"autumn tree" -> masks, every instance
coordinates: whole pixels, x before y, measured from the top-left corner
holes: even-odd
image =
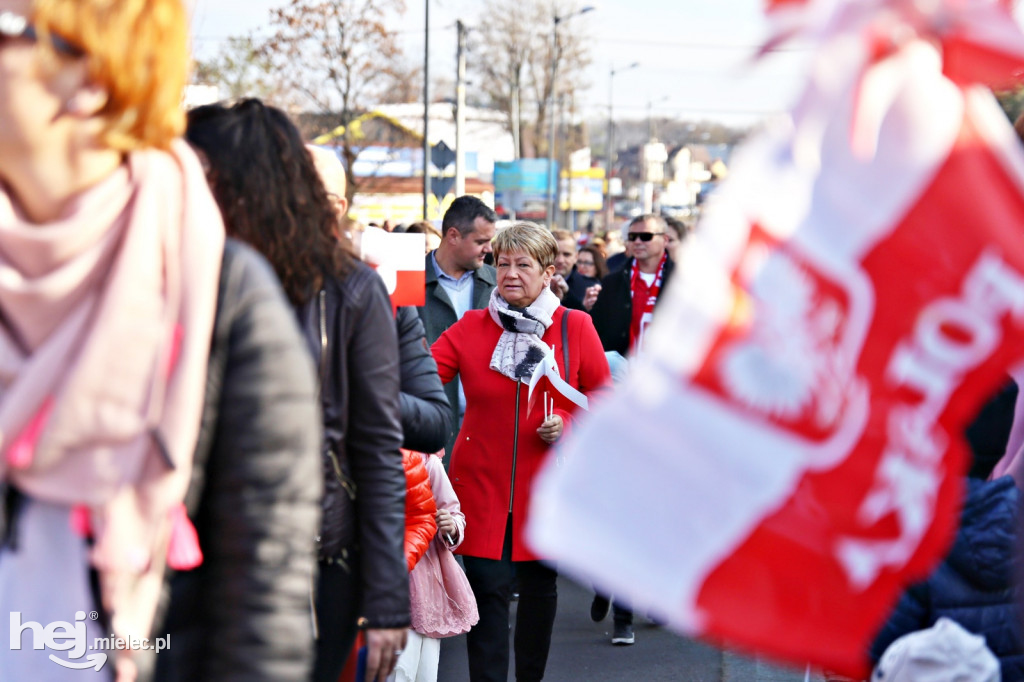
[[[387,19],[405,12],[405,0],[292,0],[286,6],[271,11],[271,24],[275,31],[262,47],[261,53],[269,59],[293,94],[296,104],[307,110],[312,109],[321,114],[324,121],[345,128],[335,141],[341,150],[348,176],[348,192],[350,199],[356,193],[358,181],[351,172],[359,144],[350,123],[371,106],[385,99],[396,83],[409,76],[409,68],[403,64],[397,36],[387,25]]]
[[[586,16],[559,22],[553,42],[554,17],[569,17],[578,12],[579,6],[565,0],[525,0],[511,3],[506,0],[485,0],[480,20],[471,33],[471,48],[468,66],[475,75],[475,87],[483,92],[490,106],[508,113],[508,128],[515,134],[518,119],[520,156],[529,157],[547,153],[549,124],[555,114],[551,110],[551,102],[560,99],[571,101],[576,93],[587,88],[582,74],[591,61],[585,30]],[[551,66],[554,61],[556,68],[555,84],[551,78]],[[557,84],[553,98],[552,87]]]
[[[224,98],[256,97],[273,102],[282,94],[282,87],[268,58],[262,54],[258,42],[250,36],[236,36],[228,38],[215,55],[209,58],[196,60],[192,78],[193,83],[218,86]]]

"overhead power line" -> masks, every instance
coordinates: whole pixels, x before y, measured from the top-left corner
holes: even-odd
[[[755,52],[761,48],[762,44],[728,44],[704,42],[654,40],[638,38],[604,37],[599,37],[594,40],[601,43],[637,46],[662,47],[670,47],[688,49],[729,50]],[[796,46],[772,48],[771,53],[786,52],[805,52],[811,49],[810,47]]]

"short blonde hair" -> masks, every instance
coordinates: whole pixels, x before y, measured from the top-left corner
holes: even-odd
[[[47,43],[45,36],[50,33],[58,35],[83,51],[90,80],[107,91],[108,100],[99,115],[106,122],[99,140],[109,148],[123,151],[151,147],[167,149],[173,139],[184,134],[185,122],[182,100],[189,70],[188,21],[182,0],[34,0],[32,20],[40,31],[43,45]]]
[[[530,222],[518,222],[500,231],[491,243],[495,261],[503,254],[519,252],[525,252],[540,264],[542,270],[553,264],[558,254],[558,246],[553,235],[546,227]]]

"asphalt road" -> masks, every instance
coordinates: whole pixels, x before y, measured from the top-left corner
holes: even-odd
[[[705,644],[686,639],[657,626],[638,614],[634,624],[636,643],[631,646],[612,646],[610,642],[612,624],[610,616],[600,623],[593,623],[588,616],[592,592],[564,578],[559,578],[559,604],[545,682],[679,681],[696,682],[804,682],[806,672],[779,668],[760,661],[725,652]],[[443,639],[438,682],[468,682],[465,636]],[[823,678],[811,673],[811,682],[822,682]],[[509,679],[514,679],[514,672],[510,670]]]

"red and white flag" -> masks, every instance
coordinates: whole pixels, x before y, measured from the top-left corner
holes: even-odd
[[[552,401],[554,407],[573,414],[578,409],[589,410],[589,401],[587,396],[570,385],[561,378],[553,351],[549,351],[535,369],[528,384],[528,394],[527,417],[531,414],[538,400],[542,399]]]
[[[360,245],[362,259],[369,264],[373,265],[384,282],[390,296],[393,307],[406,306],[423,306],[425,302],[425,235],[418,233],[391,233],[379,228],[367,228],[362,235]]]
[[[559,562],[560,568],[655,615],[682,632],[801,664],[807,662],[850,675],[866,674],[868,645],[904,586],[927,575],[953,540],[967,456],[962,430],[1010,366],[1024,358],[1024,155],[1014,132],[987,89],[951,80],[919,14],[920,2],[834,2],[839,17],[875,8],[848,36],[834,20],[792,125],[763,134],[742,151],[711,212],[688,243],[628,381],[580,425],[564,447],[562,467],[546,466],[534,491],[529,536],[537,552]],[[971,20],[950,21],[960,9],[1003,2],[931,2],[936,26],[967,26]],[[998,48],[1011,61],[1024,53],[1024,35]],[[888,50],[876,49],[886,20],[894,41]]]

